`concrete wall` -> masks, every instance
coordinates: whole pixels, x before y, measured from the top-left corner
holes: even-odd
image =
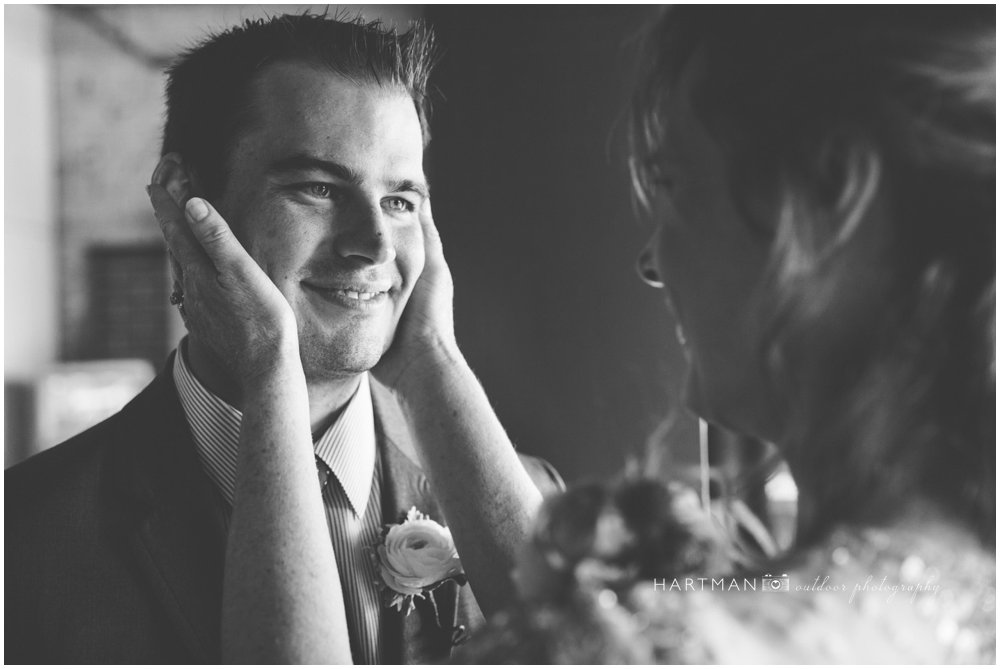
[[[5,380],[22,381],[56,359],[58,344],[57,200],[54,89],[54,66],[51,47],[52,13],[48,8],[28,5],[4,7],[4,140],[4,338]]]
[[[5,103],[4,126],[4,348],[5,371],[4,416],[5,466],[17,461],[29,450],[32,437],[27,418],[32,409],[30,382],[35,373],[56,360],[58,345],[58,325],[56,182],[54,132],[54,71],[51,50],[51,13],[44,7],[24,5],[4,7],[4,85]]]

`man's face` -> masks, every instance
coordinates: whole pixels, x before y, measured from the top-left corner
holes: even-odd
[[[421,128],[415,106],[405,91],[355,83],[322,69],[293,62],[270,65],[254,83],[252,120],[229,156],[227,185],[217,206],[240,241],[288,300],[297,319],[301,357],[308,380],[320,381],[351,376],[374,366],[390,344],[398,322],[424,263],[423,239],[418,217],[427,189],[422,167],[423,147]]]

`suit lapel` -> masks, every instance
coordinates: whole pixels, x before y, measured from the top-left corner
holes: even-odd
[[[382,515],[384,523],[398,523],[412,506],[444,525],[444,519],[432,494],[427,480],[417,462],[411,437],[400,409],[386,388],[373,380],[371,384],[376,420],[376,428],[382,460],[383,473],[382,486]],[[416,599],[416,610],[407,615],[391,609],[384,619],[386,636],[393,641],[387,662],[407,664],[427,664],[447,661],[452,647],[452,629],[456,627],[457,604],[459,588],[451,581],[435,589],[433,602],[428,598]]]
[[[225,529],[223,502],[202,470],[189,429],[173,385],[171,356],[163,372],[124,410],[131,422],[124,432],[136,442],[120,444],[117,455],[117,483],[137,512],[137,520],[128,531],[127,542],[142,576],[187,650],[195,662],[216,663],[220,661],[220,628]]]

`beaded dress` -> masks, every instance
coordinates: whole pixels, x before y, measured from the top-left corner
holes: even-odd
[[[594,561],[595,549],[566,569],[561,556],[558,568],[536,574],[531,583],[555,583],[571,572],[567,587],[525,599],[493,620],[458,659],[478,663],[690,663],[701,664],[996,663],[996,554],[970,531],[940,515],[924,509],[884,527],[839,526],[814,546],[795,551],[787,559],[770,562],[766,572],[745,569],[728,572],[710,557],[711,547],[694,539],[673,548],[687,557],[659,560],[662,572],[629,569],[637,554],[604,550],[598,561],[610,578],[580,578],[581,567]],[[629,544],[620,531],[609,543]],[[551,543],[536,551],[543,557],[551,553]],[[592,545],[600,544],[600,521]],[[655,549],[640,545],[639,552]],[[574,529],[575,540],[584,534]]]
[[[630,606],[638,619],[637,633],[649,642],[652,661],[676,663],[800,663],[804,664],[893,663],[996,663],[996,574],[994,553],[981,547],[977,539],[940,521],[885,529],[837,528],[825,542],[796,556],[780,574],[773,574],[774,589],[758,578],[756,588],[670,593],[649,584],[637,584],[629,594]]]

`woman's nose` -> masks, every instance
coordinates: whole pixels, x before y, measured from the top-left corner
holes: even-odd
[[[653,246],[657,237],[654,235],[640,253],[637,259],[636,267],[639,275],[642,280],[649,285],[655,288],[663,288],[664,284],[657,267]]]

